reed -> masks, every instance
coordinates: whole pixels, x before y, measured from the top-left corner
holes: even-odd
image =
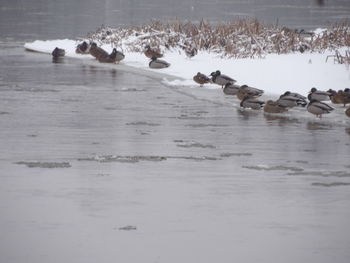
[[[182,49],[192,45],[199,50],[204,50],[208,52],[213,52],[223,57],[234,58],[250,58],[263,57],[269,53],[282,54],[297,52],[323,52],[326,50],[337,50],[342,47],[350,47],[349,23],[345,21],[328,27],[319,33],[309,32],[264,23],[255,19],[246,18],[225,23],[221,23],[213,25],[204,20],[197,22],[182,21],[177,19],[167,21],[151,20],[148,24],[115,28],[102,26],[95,31],[88,34],[87,38],[100,44],[110,44],[114,46],[134,52],[142,52],[146,44],[163,51],[166,49]]]

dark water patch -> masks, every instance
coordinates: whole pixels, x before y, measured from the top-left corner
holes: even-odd
[[[254,170],[263,171],[289,171],[300,172],[304,170],[304,169],[298,167],[288,166],[281,166],[283,165],[275,166],[269,166],[261,165],[257,165],[255,166],[242,166],[242,168],[250,169]]]
[[[297,171],[293,173],[288,173],[288,175],[292,175],[295,176],[299,175],[306,176],[314,176],[331,177],[350,177],[350,172],[346,171],[333,171],[329,172],[325,171]]]
[[[254,154],[250,153],[223,153],[219,155],[221,156],[220,157],[228,158],[229,157],[234,157],[247,156],[251,156]]]
[[[199,148],[210,148],[212,149],[217,148],[215,146],[208,144],[195,143],[197,142],[194,143],[180,144],[175,145],[178,147],[187,148],[194,148],[192,147]]]
[[[308,161],[300,160],[296,160],[295,163],[308,164],[309,162]]]
[[[350,183],[341,182],[337,182],[327,183],[313,182],[315,183],[310,184],[314,186],[329,187],[342,186],[346,186],[350,185]]]
[[[182,140],[173,140],[173,142],[178,143],[182,143],[186,141]]]
[[[136,163],[140,161],[148,161],[157,162],[167,160],[167,157],[161,156],[137,156],[139,155],[134,156],[130,156],[110,155],[104,155],[102,156],[97,156],[85,158],[79,158],[78,161],[94,161],[102,163],[114,162],[129,163]]]
[[[165,161],[171,159],[193,160],[194,161],[208,161],[206,160],[212,161],[221,160],[221,158],[214,157],[208,156],[194,157],[196,156],[137,156],[139,155],[134,156],[130,156],[110,155],[101,155],[103,156],[98,156],[83,158],[79,158],[76,160],[81,161],[92,161],[102,163],[114,162],[127,163],[137,163],[141,161],[145,161],[158,162]]]
[[[128,225],[126,226],[117,228],[119,229],[117,230],[122,230],[126,231],[137,230],[137,227],[136,226]]]
[[[10,113],[5,111],[1,111],[0,114],[1,115],[9,115]]]
[[[113,111],[119,109],[115,107],[104,107],[105,110],[109,111]]]
[[[14,91],[19,92],[23,92],[40,93],[57,93],[61,91],[54,89],[49,89],[33,87],[15,87],[17,88],[13,89]]]
[[[207,161],[205,160],[214,161],[221,160],[220,158],[207,156],[198,157],[190,156],[169,156],[166,158],[171,159],[181,159],[185,160],[202,161]]]
[[[344,165],[345,168],[350,168],[350,165]]]
[[[39,136],[35,134],[28,134],[27,137],[35,138]]]
[[[69,162],[34,162],[18,161],[20,162],[16,162],[16,164],[23,165],[25,165],[30,168],[70,168],[71,166]]]
[[[185,126],[190,127],[197,128],[212,127],[227,127],[230,125],[220,124],[208,124],[201,123],[197,124],[188,124]]]
[[[193,113],[197,115],[207,114],[210,112],[206,111],[197,111]]]
[[[80,102],[80,100],[78,99],[69,98],[65,99],[61,99],[62,102]]]
[[[304,152],[316,152],[316,150],[312,149],[304,149]]]
[[[147,91],[145,89],[133,88],[125,88],[127,89],[115,90],[118,92],[143,92]]]
[[[130,125],[141,126],[160,126],[160,124],[147,122],[141,121],[137,122],[126,123],[126,125]]]
[[[169,117],[172,118],[180,119],[189,120],[197,120],[204,119],[204,117],[196,116],[191,116],[183,114],[177,117]]]

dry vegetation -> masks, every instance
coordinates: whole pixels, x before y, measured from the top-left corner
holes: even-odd
[[[334,25],[316,34],[313,32],[306,32],[303,30],[295,30],[275,25],[266,24],[254,19],[242,19],[226,23],[213,25],[203,20],[199,23],[185,22],[177,20],[167,22],[155,20],[145,25],[113,28],[103,26],[93,33],[88,33],[88,39],[102,44],[109,44],[119,47],[128,51],[141,52],[147,44],[162,51],[169,49],[184,48],[190,46],[195,47],[199,50],[205,50],[211,52],[215,52],[225,57],[233,58],[262,57],[270,53],[275,53],[280,54],[294,52],[302,52],[306,51],[315,52],[322,52],[328,49],[336,51],[341,47],[350,47],[349,24],[346,22]]]

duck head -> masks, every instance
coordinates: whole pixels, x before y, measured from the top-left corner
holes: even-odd
[[[313,93],[317,91],[317,90],[314,86],[310,91],[309,93]]]

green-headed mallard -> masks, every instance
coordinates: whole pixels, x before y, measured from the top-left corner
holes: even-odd
[[[263,90],[251,87],[247,85],[241,85],[239,89],[236,95],[237,95],[238,99],[243,100],[244,97],[248,96],[252,98],[255,98],[261,96],[264,92]]]
[[[264,104],[264,102],[255,98],[253,98],[249,96],[245,96],[242,101],[241,100],[240,106],[244,108],[250,108],[254,110],[258,110],[262,108]]]
[[[310,101],[314,100],[319,101],[329,101],[330,99],[331,94],[330,92],[322,91],[317,90],[315,87],[313,87],[308,95],[309,102]]]
[[[298,96],[289,95],[292,93],[286,93],[282,95],[281,95],[279,99],[276,101],[280,106],[285,107],[291,108],[296,106],[300,106],[304,107],[307,105],[307,101],[306,100],[301,98]]]
[[[213,77],[211,79],[213,83],[217,84],[223,87],[225,85],[230,82],[230,83],[234,83],[237,81],[232,78],[223,74],[218,70],[216,72],[212,72],[210,75]]]
[[[149,63],[149,67],[152,68],[157,69],[166,68],[170,66],[170,63],[167,62],[163,60],[157,59],[156,57],[152,57],[151,61]]]
[[[307,107],[307,111],[315,115],[320,118],[322,117],[322,114],[327,114],[334,110],[334,108],[325,103],[315,100],[311,100],[308,105]]]

